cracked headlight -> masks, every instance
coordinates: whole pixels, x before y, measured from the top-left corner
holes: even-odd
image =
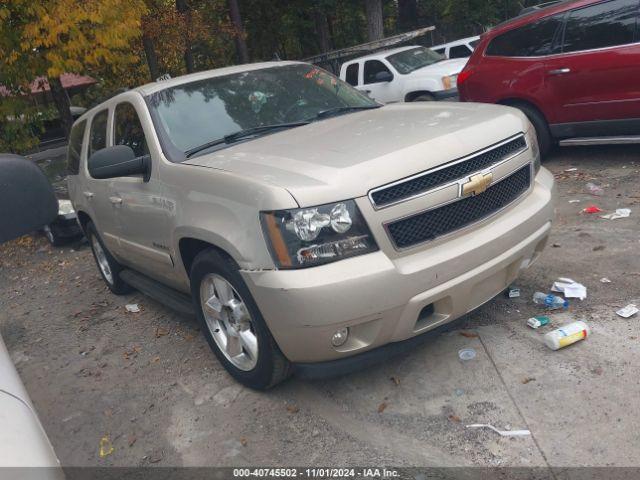
[[[279,268],[300,268],[328,263],[342,259],[376,251],[378,247],[365,221],[353,200],[346,201],[309,208],[293,209],[261,213],[261,222],[273,259]]]

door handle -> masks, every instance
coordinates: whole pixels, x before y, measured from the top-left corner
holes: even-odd
[[[111,196],[110,198],[109,196],[109,201],[114,205],[118,205],[122,204],[122,198],[113,196]]]
[[[571,72],[571,69],[569,68],[561,68],[557,69],[554,69],[549,71],[548,73],[551,75],[560,75],[567,74]]]
[[[90,199],[94,197],[94,193],[89,191],[84,191],[83,194],[87,199]]]

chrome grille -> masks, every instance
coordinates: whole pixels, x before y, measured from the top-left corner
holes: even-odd
[[[382,208],[424,193],[427,191],[446,184],[500,162],[526,148],[525,137],[521,135],[515,139],[497,145],[470,157],[452,162],[450,166],[440,167],[436,170],[427,171],[385,187],[381,187],[370,192],[370,199],[376,208]]]
[[[527,164],[478,195],[464,198],[455,202],[388,223],[385,226],[395,247],[399,249],[407,248],[442,236],[474,223],[496,213],[514,201],[529,188],[531,180],[531,165]]]

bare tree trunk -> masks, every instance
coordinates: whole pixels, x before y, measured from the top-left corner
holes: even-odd
[[[321,52],[326,52],[332,50],[331,34],[330,36],[329,26],[326,14],[320,7],[316,6],[313,11],[313,15],[317,34]]]
[[[235,28],[236,32],[234,39],[238,59],[239,63],[249,63],[249,56],[245,38],[245,33],[238,3],[238,0],[228,0],[229,10],[231,20]]]
[[[382,0],[365,0],[368,34],[369,41],[377,40],[384,37],[383,20]]]
[[[49,78],[48,80],[54,102],[59,114],[61,125],[67,139],[69,138],[69,134],[73,123],[73,118],[70,109],[70,101],[67,92],[63,87],[59,77]]]
[[[191,25],[191,10],[186,0],[176,0],[176,9],[183,17],[185,22],[183,35],[184,41],[184,57],[186,69],[189,74],[195,71],[194,60],[191,45],[190,35]]]
[[[149,70],[151,79],[151,81],[155,81],[160,75],[157,55],[155,50],[155,46],[151,37],[148,36],[148,34],[143,34],[142,41]]]
[[[418,18],[417,0],[398,0],[398,27],[401,32],[409,31],[417,28],[418,22],[417,16]]]

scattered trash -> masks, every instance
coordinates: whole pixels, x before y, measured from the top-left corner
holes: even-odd
[[[534,377],[527,377],[522,380],[522,384],[527,384],[533,381],[536,381],[536,378]]]
[[[287,409],[288,412],[294,414],[299,412],[299,407],[295,405],[287,405],[286,409]]]
[[[565,298],[578,298],[583,301],[587,296],[587,290],[585,286],[569,278],[560,277],[556,282],[554,282],[550,290],[554,292],[559,292],[564,294]]]
[[[605,250],[606,247],[603,245],[600,245],[593,247],[592,251],[600,251]]]
[[[572,344],[588,337],[590,330],[587,324],[582,321],[576,321],[563,326],[546,334],[544,337],[545,344],[552,350],[556,350]]]
[[[592,195],[597,196],[602,196],[604,193],[604,189],[601,187],[593,183],[590,182],[585,185],[585,188],[586,192]]]
[[[629,318],[634,315],[640,311],[635,304],[630,304],[616,311],[616,314],[624,318]]]
[[[594,205],[592,205],[583,209],[582,212],[588,214],[593,214],[603,212],[603,210],[598,207]]]
[[[622,218],[626,218],[630,216],[631,210],[627,208],[624,208],[620,209],[616,209],[616,211],[615,212],[610,214],[602,215],[601,218],[606,219],[612,220]]]
[[[573,200],[569,200],[568,203],[572,204],[576,203],[580,203],[580,200],[578,199],[571,199]]]
[[[492,430],[500,435],[504,437],[519,436],[527,436],[531,434],[529,430],[500,430],[492,425],[488,424],[472,424],[465,427],[470,428],[487,428]]]
[[[112,444],[108,435],[104,435],[100,440],[99,445],[99,455],[102,459],[103,458],[112,454],[114,450],[114,448]]]
[[[468,338],[478,338],[479,335],[477,333],[464,331],[459,331],[460,335],[465,337]]]
[[[516,298],[520,297],[520,288],[518,287],[513,286],[509,286],[505,292],[506,297],[509,298]]]
[[[389,379],[397,386],[401,385],[400,384],[400,381],[398,377],[393,376]]]
[[[569,302],[565,300],[560,297],[550,294],[548,295],[541,292],[535,292],[533,299],[534,303],[545,306],[549,309],[554,310],[564,308],[568,308]]]
[[[456,415],[452,414],[448,416],[449,420],[454,421],[452,422],[460,423],[461,421],[460,417]]]
[[[603,283],[611,283],[611,280],[605,277],[604,277],[600,279],[600,282]]]
[[[579,170],[575,167],[567,169],[565,169],[564,172],[573,172]]]
[[[245,437],[241,437],[240,440],[241,445],[244,447],[246,447],[248,443],[248,441]]]
[[[454,390],[454,392],[455,396],[459,397],[463,395],[464,395],[465,392],[464,389],[460,388],[458,388]]]
[[[552,246],[554,248],[560,248],[561,246],[561,244],[557,243],[553,243]]]
[[[140,311],[139,305],[137,304],[127,304],[125,307],[126,311],[130,313],[139,313]]]
[[[156,327],[155,332],[155,337],[158,338],[168,335],[169,331],[165,328],[161,327]]]
[[[384,411],[387,407],[388,406],[387,402],[383,402],[378,406],[377,411],[379,414],[384,412]]]
[[[476,352],[475,350],[471,348],[466,348],[468,349],[461,349],[458,353],[459,358],[464,361],[473,360],[476,356]]]
[[[538,316],[530,318],[527,321],[527,325],[532,328],[535,329],[539,328],[539,327],[547,325],[550,321],[549,317],[545,316]]]

